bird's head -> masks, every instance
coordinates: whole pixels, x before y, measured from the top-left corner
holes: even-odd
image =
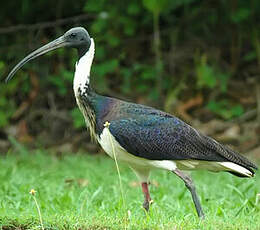
[[[69,30],[61,37],[60,37],[63,41],[64,42],[64,46],[69,46],[73,48],[77,48],[79,51],[86,52],[89,48],[91,43],[91,39],[87,31],[87,30],[82,27],[76,27]]]
[[[51,42],[45,45],[34,51],[28,55],[16,65],[8,75],[6,79],[6,82],[8,82],[20,68],[24,65],[29,61],[50,51],[63,47],[67,47],[76,48],[78,51],[80,57],[84,55],[89,49],[91,44],[91,39],[87,31],[87,30],[82,27],[76,27],[67,31],[65,34]]]

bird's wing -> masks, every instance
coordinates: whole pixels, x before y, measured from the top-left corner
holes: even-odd
[[[124,117],[110,121],[109,129],[111,133],[123,148],[128,152],[136,156],[152,160],[180,160],[191,159],[211,161],[231,161],[248,168],[249,167],[256,168],[256,166],[242,156],[236,153],[232,150],[220,144],[213,139],[202,134],[181,120],[175,117],[157,110],[149,110],[149,112],[144,114],[137,114],[136,116]]]

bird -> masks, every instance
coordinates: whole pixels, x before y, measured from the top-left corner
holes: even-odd
[[[149,190],[149,175],[151,170],[156,169],[161,169],[169,171],[173,173],[182,180],[189,191],[191,195],[198,217],[203,218],[205,217],[195,186],[190,176],[183,171],[202,169],[215,172],[225,171],[239,177],[253,177],[258,167],[246,158],[228,147],[221,144],[212,138],[203,134],[191,126],[175,116],[157,109],[148,106],[125,101],[115,98],[101,95],[95,92],[90,83],[91,68],[95,52],[95,48],[94,39],[90,37],[88,31],[83,27],[74,27],[53,41],[32,52],[23,59],[11,70],[6,79],[6,83],[11,79],[20,68],[29,61],[50,51],[63,47],[75,48],[78,52],[78,60],[75,65],[75,72],[73,82],[73,89],[77,104],[84,117],[92,139],[100,144],[103,149],[110,157],[115,158],[119,161],[127,163],[139,178],[144,198],[143,208],[148,211],[152,201]]]

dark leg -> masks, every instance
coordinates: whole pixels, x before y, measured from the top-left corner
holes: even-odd
[[[202,209],[199,199],[199,197],[197,195],[196,190],[191,178],[190,177],[186,175],[178,169],[173,170],[173,171],[177,176],[183,180],[186,186],[189,190],[192,196],[193,202],[194,202],[197,213],[200,218],[204,218],[205,216]]]
[[[147,211],[149,210],[149,207],[152,202],[149,192],[148,183],[146,182],[144,182],[140,185],[142,185],[142,189],[144,196],[145,199],[143,204],[143,208]]]

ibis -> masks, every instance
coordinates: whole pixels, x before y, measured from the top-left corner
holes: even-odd
[[[86,29],[82,27],[76,27],[67,31],[64,35],[34,51],[27,56],[16,65],[9,74],[5,81],[9,81],[20,68],[29,61],[50,51],[63,47],[67,47],[76,48],[78,52],[78,60],[75,66],[75,71],[73,83],[73,88],[77,104],[84,117],[92,138],[99,143],[106,153],[111,157],[128,164],[136,174],[140,181],[144,198],[143,208],[148,211],[152,200],[149,193],[148,182],[150,171],[154,169],[162,169],[170,171],[182,180],[189,191],[193,200],[198,216],[203,218],[204,214],[194,185],[190,176],[182,171],[202,169],[215,172],[224,171],[240,177],[253,177],[257,166],[241,155],[228,147],[221,144],[212,138],[205,135],[178,118],[172,115],[148,106],[129,102],[114,98],[100,95],[94,91],[90,84],[90,73],[95,51],[94,40],[89,35]]]

